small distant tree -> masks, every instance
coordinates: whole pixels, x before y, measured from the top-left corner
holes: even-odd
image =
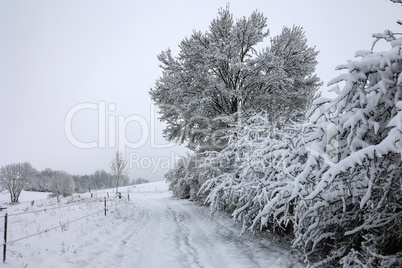
[[[127,168],[126,170],[127,163],[122,152],[118,151],[117,151],[114,158],[113,159],[110,163],[110,166],[111,172],[115,179],[116,185],[116,195],[118,192],[118,188],[127,177]]]
[[[19,163],[11,164],[5,166],[1,168],[0,175],[0,183],[1,187],[9,191],[12,203],[18,202],[19,197],[22,191],[27,184],[32,170],[31,164],[27,162],[23,163]]]
[[[70,196],[74,193],[75,185],[74,180],[73,180],[71,175],[70,174],[66,174],[68,175],[62,182],[62,190],[61,195],[62,193],[63,197]]]
[[[71,175],[66,172],[62,171],[54,171],[54,172],[52,177],[51,186],[52,195],[58,197],[63,194],[63,197],[69,196],[73,194],[75,187],[74,181]]]
[[[138,179],[134,179],[132,182],[132,184],[136,185],[137,184],[141,184],[150,182],[149,181],[149,180],[141,178],[136,178]]]

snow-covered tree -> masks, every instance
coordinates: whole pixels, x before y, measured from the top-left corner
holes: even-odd
[[[126,169],[127,163],[127,159],[126,161],[123,152],[117,151],[115,155],[115,156],[110,163],[110,166],[111,172],[114,177],[116,185],[116,195],[118,192],[118,187],[122,185],[127,179],[127,167]]]
[[[310,115],[310,125],[306,126],[306,144],[310,154],[305,169],[297,179],[303,186],[293,190],[304,197],[297,209],[294,246],[302,248],[309,260],[321,260],[312,266],[341,264],[345,267],[398,267],[402,266],[402,96],[402,39],[389,30],[382,34],[375,34],[376,41],[385,39],[392,47],[386,52],[358,51],[355,56],[362,58],[337,67],[348,71],[331,81],[330,85],[344,82],[343,88],[334,87],[339,96],[329,101],[320,99],[316,101]]]
[[[249,18],[234,19],[228,8],[220,9],[218,17],[211,22],[209,30],[204,33],[197,31],[180,43],[180,51],[177,57],[172,56],[171,50],[164,51],[158,57],[164,73],[150,92],[151,97],[161,111],[161,120],[168,123],[164,133],[168,139],[187,143],[189,148],[198,152],[209,150],[220,150],[226,147],[228,130],[233,123],[246,119],[259,112],[269,111],[270,119],[274,124],[289,116],[297,117],[301,115],[311,99],[319,84],[319,80],[313,73],[315,69],[317,51],[307,45],[302,27],[284,28],[280,35],[272,39],[271,46],[257,52],[257,48],[268,35],[266,20],[262,13],[254,11]]]
[[[52,176],[54,171],[49,168],[46,169],[40,172],[35,169],[33,169],[32,177],[31,177],[29,185],[25,189],[31,191],[50,192],[51,191],[50,186],[52,180]]]
[[[91,182],[89,186],[92,189],[103,189],[110,188],[115,186],[113,175],[109,173],[104,170],[98,170],[89,176],[88,180]],[[88,186],[87,189],[83,189],[84,191],[88,190]]]
[[[75,187],[74,181],[71,175],[64,171],[54,171],[52,175],[50,186],[52,194],[52,195],[58,198],[61,194],[64,197],[72,195],[74,191]]]
[[[30,177],[32,171],[32,167],[30,163],[26,162],[25,163],[21,163],[9,164],[1,168],[0,173],[0,184],[2,188],[8,190],[10,194],[11,202],[18,202],[19,197],[23,189],[28,185]]]

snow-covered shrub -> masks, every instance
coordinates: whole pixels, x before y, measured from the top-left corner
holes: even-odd
[[[301,173],[305,165],[307,157],[307,152],[303,146],[302,135],[302,127],[298,124],[288,124],[277,132],[278,134],[271,134],[267,140],[267,144],[262,150],[261,154],[266,164],[263,178],[257,188],[255,196],[252,201],[252,207],[258,207],[258,214],[252,219],[251,230],[258,228],[269,228],[273,231],[279,232],[285,231],[288,233],[293,229],[295,208],[296,204],[301,202],[300,197],[300,193],[304,186],[303,182],[297,180],[297,176]],[[234,212],[239,213],[240,209]]]
[[[187,180],[186,173],[186,159],[190,156],[187,156],[187,158],[183,158],[178,161],[175,166],[166,173],[165,176],[166,179],[169,184],[169,190],[172,191],[173,195],[180,198],[189,198],[190,196],[190,186]]]
[[[221,152],[211,156],[220,164],[221,172],[215,172],[216,176],[211,177],[202,185],[201,192],[208,193],[206,202],[210,204],[212,211],[224,209],[232,214],[233,218],[243,224],[243,231],[251,227],[252,230],[268,227],[277,231],[281,231],[285,229],[291,229],[293,220],[293,208],[294,202],[289,202],[288,198],[292,193],[291,189],[294,184],[294,179],[301,171],[307,154],[302,145],[301,126],[288,124],[279,129],[272,127],[267,116],[256,115],[248,120],[246,124],[235,128],[230,138],[228,147]]]
[[[74,181],[71,175],[63,171],[54,171],[53,175],[52,176],[52,180],[50,186],[52,192],[51,196],[53,196],[58,197],[60,194],[64,197],[70,196],[73,194],[75,186]]]
[[[300,192],[304,198],[303,202],[299,202],[295,216],[295,236],[294,245],[304,250],[308,260],[314,262],[313,266],[332,265],[378,267],[402,266],[402,157],[402,40],[390,31],[384,33],[375,35],[376,39],[384,39],[390,43],[391,49],[385,52],[358,51],[356,55],[362,58],[337,67],[348,71],[330,82],[335,85],[344,80],[344,88],[334,87],[339,96],[329,101],[320,99],[315,102],[314,108],[310,114],[310,124],[306,128],[305,142],[310,153],[305,169],[297,179],[306,183],[305,192]]]
[[[184,199],[198,200],[200,198],[197,194],[202,183],[200,180],[202,180],[202,174],[203,170],[200,168],[202,160],[204,161],[200,154],[188,154],[187,156],[182,158],[178,161],[173,169],[169,170],[165,176],[169,184],[169,188],[175,196]]]

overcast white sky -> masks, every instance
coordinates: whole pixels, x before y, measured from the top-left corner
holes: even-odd
[[[63,170],[73,174],[89,174],[98,169],[109,170],[109,163],[117,149],[110,141],[120,142],[118,138],[106,140],[104,148],[81,149],[71,144],[65,134],[65,119],[71,109],[79,104],[92,103],[97,110],[79,110],[72,119],[72,131],[77,139],[85,142],[98,141],[98,113],[103,114],[101,105],[114,104],[116,109],[106,110],[106,132],[110,127],[112,121],[131,116],[132,122],[126,126],[127,138],[141,148],[127,150],[127,154],[135,153],[129,175],[133,178],[141,177],[152,180],[161,180],[172,155],[184,155],[185,149],[177,146],[161,149],[151,145],[151,139],[160,145],[168,143],[161,137],[163,126],[152,113],[151,101],[148,92],[161,74],[157,59],[159,53],[169,47],[177,54],[179,42],[196,30],[206,31],[212,19],[216,17],[218,8],[226,6],[226,0],[176,1],[85,1],[81,0],[43,1],[32,0],[28,1],[0,1],[0,8],[0,166],[16,162],[28,161],[38,170],[49,168]],[[257,8],[267,17],[272,37],[280,32],[283,26],[299,25],[304,27],[309,44],[315,46],[319,50],[317,74],[326,83],[338,74],[334,67],[353,58],[356,50],[370,49],[372,41],[371,34],[388,29],[400,32],[400,27],[395,22],[402,17],[402,7],[385,0],[343,0],[333,1],[311,0],[297,1],[250,0],[246,1],[230,1],[231,10],[235,17],[249,16]],[[382,45],[377,48],[384,51],[388,46]],[[152,132],[150,126],[154,121],[156,127]],[[141,133],[150,134],[142,139]]]

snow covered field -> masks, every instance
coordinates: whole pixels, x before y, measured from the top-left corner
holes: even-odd
[[[7,260],[5,264],[0,263],[0,267],[137,267],[302,267],[301,263],[293,265],[294,260],[284,245],[259,237],[253,239],[249,233],[239,237],[240,226],[232,221],[227,215],[221,214],[212,218],[208,216],[208,208],[198,206],[186,200],[177,200],[172,197],[165,182],[158,182],[120,188],[124,197],[120,200],[115,199],[112,190],[102,190],[94,192],[92,199],[89,193],[61,199],[59,205],[54,198],[47,198],[47,193],[38,193],[22,192],[19,205],[7,205],[9,195],[0,195],[0,205],[8,207],[0,213],[0,235],[3,235],[4,213],[14,214],[37,211],[33,213],[17,215],[8,217],[8,242],[56,227],[56,229],[7,245]],[[104,196],[109,192],[110,197],[107,201],[108,215],[104,215]],[[131,198],[128,202],[128,192]],[[93,213],[90,217],[83,218]],[[61,208],[49,210],[56,207]]]

